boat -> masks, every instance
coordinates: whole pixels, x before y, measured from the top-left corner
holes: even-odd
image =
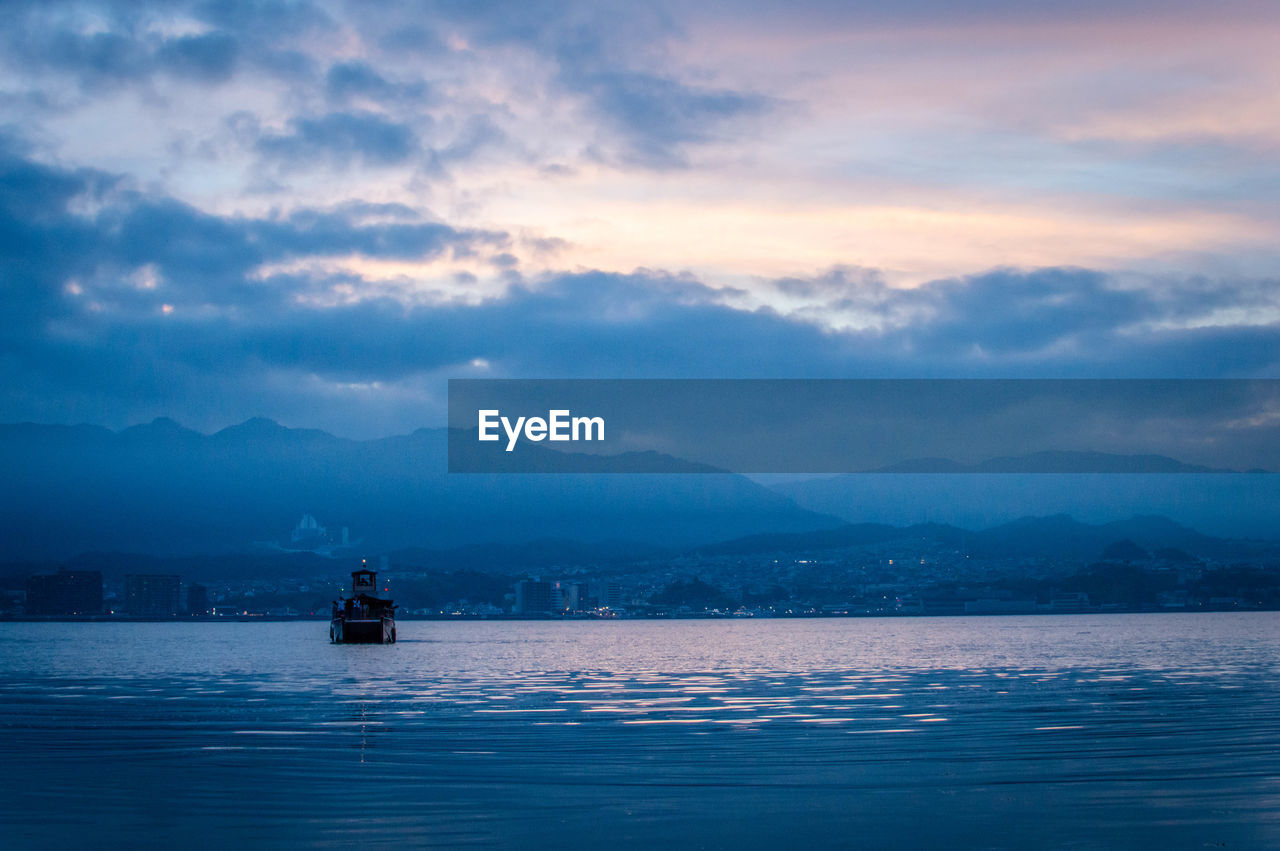
[[[351,596],[333,603],[330,631],[331,644],[390,644],[396,641],[395,611],[397,607],[391,599],[379,597],[377,591],[376,572],[367,569],[367,562],[362,559],[362,569],[352,572]]]

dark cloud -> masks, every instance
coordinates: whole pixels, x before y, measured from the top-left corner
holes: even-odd
[[[371,41],[380,49],[392,54],[423,56],[444,56],[450,50],[438,31],[418,21],[396,20],[387,25],[383,18],[384,25]],[[362,19],[361,24],[367,26],[370,22],[367,17]]]
[[[448,143],[434,152],[436,159],[443,163],[468,159],[489,148],[499,148],[508,142],[508,137],[491,119],[483,115],[473,115],[463,122],[460,132]]]
[[[974,279],[953,280],[929,285],[915,297],[935,314],[930,326],[943,337],[935,342],[980,347],[988,356],[1017,355],[1086,340],[1099,333],[1110,333],[1153,315],[1150,297],[1143,292],[1117,289],[1103,274],[1082,269],[1044,269],[1032,273],[998,270]]]
[[[78,198],[98,200],[116,184],[116,179],[89,170],[69,171],[51,169],[29,162],[13,141],[0,138],[0,291],[4,321],[0,325],[0,352],[9,348],[13,341],[31,333],[32,323],[63,315],[66,311],[60,295],[66,280],[92,270],[90,256],[97,234],[92,223],[67,215],[67,207]]]
[[[502,233],[457,229],[437,222],[395,223],[355,226],[347,211],[332,212],[303,210],[281,220],[255,222],[250,231],[266,245],[286,256],[301,256],[354,254],[393,259],[423,259],[438,256],[447,251],[463,254],[480,245],[491,246],[505,245],[508,238]]]
[[[402,221],[417,221],[423,218],[421,212],[404,204],[396,203],[375,203],[358,200],[353,200],[339,204],[333,211],[348,217],[353,221],[370,219]]]
[[[130,36],[113,32],[85,34],[63,31],[49,34],[47,38],[34,42],[15,39],[11,44],[27,63],[36,63],[78,75],[85,88],[95,89],[141,78],[154,69],[151,51]]]
[[[220,82],[231,76],[239,51],[239,45],[236,39],[225,33],[214,33],[167,40],[156,52],[155,57],[160,66],[177,75],[206,82]]]
[[[770,100],[760,95],[690,86],[672,79],[645,73],[616,71],[570,77],[576,86],[588,94],[601,114],[626,139],[629,158],[651,165],[667,166],[683,163],[683,147],[690,143],[704,142],[716,138],[723,124],[730,120],[761,115],[771,107]]]
[[[617,276],[595,273],[563,277],[540,288],[516,288],[509,296],[472,305],[407,306],[388,298],[329,308],[300,308],[291,297],[335,282],[282,276],[263,283],[278,297],[238,316],[135,314],[115,320],[84,316],[75,340],[46,334],[31,339],[5,378],[52,410],[64,410],[91,395],[105,415],[127,423],[161,410],[179,411],[192,423],[227,411],[221,422],[260,411],[337,430],[378,431],[341,410],[355,399],[392,408],[380,428],[402,430],[439,420],[428,390],[441,390],[444,375],[791,377],[899,376],[1162,375],[1277,374],[1280,331],[1276,326],[1164,332],[1136,340],[1098,334],[1105,347],[1058,357],[1042,355],[1045,340],[1032,347],[1034,359],[990,359],[974,354],[970,344],[985,338],[953,328],[962,318],[886,333],[836,333],[766,311],[741,312],[708,301],[714,293],[695,283],[659,276]],[[422,382],[424,394],[401,400],[396,387]],[[365,387],[354,396],[342,394],[347,384]],[[479,358],[491,368],[478,374],[471,365]],[[979,293],[986,282],[979,277],[968,284]]]
[[[554,65],[554,87],[581,100],[593,122],[583,130],[601,138],[586,140],[606,158],[657,168],[677,167],[686,163],[688,147],[722,137],[740,121],[764,115],[778,105],[759,93],[685,82],[668,71],[667,43],[683,35],[670,11],[659,4],[608,4],[533,0],[522,4],[444,1],[423,3],[420,12],[409,14],[394,4],[384,4],[380,16],[361,15],[354,21],[379,44],[422,49],[431,54],[442,50],[447,32],[464,35],[469,51],[484,59],[486,51],[516,47],[530,51]]]
[[[778,290],[786,294],[808,297],[823,296],[834,304],[851,304],[860,299],[865,304],[880,301],[890,292],[878,270],[858,267],[836,267],[818,276],[807,278],[784,278],[773,281]]]
[[[489,103],[481,92],[469,92],[458,114],[448,116],[462,129],[450,139],[430,139],[428,107],[437,107],[432,75],[456,87],[457,68],[475,72],[505,63],[503,52],[514,48],[534,52],[551,70],[551,95],[572,97],[585,109],[582,145],[604,160],[660,168],[683,166],[693,146],[722,138],[777,106],[770,98],[709,83],[693,84],[668,71],[667,44],[683,35],[662,6],[532,2],[524,4],[429,2],[409,9],[402,4],[364,4],[331,8],[338,20],[316,4],[287,2],[174,3],[164,7],[105,0],[70,5],[60,13],[38,4],[18,5],[0,38],[0,57],[16,69],[60,72],[74,78],[85,95],[128,86],[146,87],[159,75],[212,86],[244,73],[285,80],[296,113],[284,132],[262,137],[257,146],[266,157],[301,168],[318,159],[329,164],[349,157],[380,165],[403,163],[425,148],[428,165],[439,169],[491,146],[515,146],[500,126],[504,105]],[[344,26],[360,30],[367,54],[334,63],[327,57]],[[196,22],[208,31],[168,37],[156,22]],[[405,51],[410,51],[417,66],[407,77],[403,71]],[[453,51],[447,41],[458,34],[469,46]],[[317,115],[317,95],[324,97],[331,112]],[[355,111],[374,104],[379,114]],[[420,141],[413,128],[429,137]]]
[[[828,299],[828,311],[858,312],[871,319],[858,330],[836,331],[803,317],[724,305],[729,294],[690,277],[651,272],[622,275],[587,272],[528,282],[513,277],[508,293],[475,303],[415,303],[384,297],[353,302],[327,297],[338,291],[370,292],[358,276],[296,272],[261,276],[263,263],[349,254],[408,259],[476,252],[508,265],[506,235],[455,229],[400,205],[355,203],[272,218],[217,217],[171,199],[138,192],[111,175],[41,166],[10,143],[0,158],[0,307],[7,319],[0,334],[0,378],[8,389],[0,419],[86,419],[118,425],[169,412],[202,427],[262,413],[350,432],[385,432],[437,421],[444,375],[689,377],[1280,376],[1280,323],[1236,325],[1198,321],[1245,292],[1255,293],[1257,310],[1276,310],[1274,286],[1263,282],[1155,280],[1138,287],[1086,269],[1003,270],[901,290],[886,286],[872,270],[836,270],[813,279],[778,282],[791,293]],[[377,405],[385,419],[353,416]]]
[[[67,171],[31,162],[11,146],[0,153],[0,259],[3,263],[5,306],[11,317],[20,306],[28,317],[40,309],[51,315],[71,310],[66,290],[70,285],[83,289],[84,301],[118,306],[158,308],[161,303],[249,308],[279,301],[283,294],[264,286],[252,274],[261,264],[292,259],[354,254],[387,259],[427,259],[484,246],[501,250],[509,241],[502,233],[459,229],[424,219],[403,205],[350,203],[328,210],[303,209],[277,218],[217,217],[174,200],[125,188],[121,179],[90,170]],[[146,266],[173,288],[162,291],[139,286],[135,275]],[[77,203],[95,208],[92,214],[75,213]]]
[[[278,134],[266,134],[257,139],[256,148],[263,155],[286,165],[295,164],[300,166],[318,158],[324,159],[339,167],[352,162],[362,162],[373,165],[389,165],[401,163],[421,152],[420,142],[412,128],[369,112],[335,112],[312,118],[297,118],[290,121],[288,131]]]
[[[384,98],[392,94],[392,85],[365,62],[351,61],[336,64],[331,66],[326,76],[326,83],[329,95],[339,99],[345,99],[353,95]]]
[[[281,39],[331,29],[336,26],[319,4],[302,0],[209,0],[192,5],[192,11],[202,20],[233,32],[265,39]]]
[[[659,168],[684,166],[689,146],[718,139],[744,119],[760,117],[778,106],[773,100],[757,93],[690,84],[657,70],[651,56],[640,57],[633,66],[614,53],[601,50],[602,38],[584,38],[582,32],[576,31],[561,35],[552,51],[559,65],[558,83],[568,91],[584,97],[620,149],[620,158],[630,163]]]
[[[828,30],[847,27],[928,28],[967,26],[986,27],[995,24],[1009,26],[1080,24],[1088,20],[1119,21],[1131,19],[1150,21],[1154,15],[1188,16],[1191,20],[1207,20],[1204,4],[1190,0],[1080,0],[1068,3],[1027,3],[1020,0],[968,0],[964,4],[949,0],[898,0],[892,3],[851,3],[846,0],[809,0],[801,4],[784,0],[711,0],[689,7],[694,16],[722,20],[727,17],[749,18],[780,29],[804,27]],[[1238,8],[1252,18],[1265,11],[1261,4],[1245,3]]]
[[[332,65],[326,74],[325,85],[328,96],[337,102],[345,102],[355,98],[363,98],[383,103],[416,102],[420,104],[427,98],[428,87],[420,81],[409,83],[394,82],[386,78],[365,61],[348,61]]]
[[[313,61],[289,42],[334,26],[327,16],[312,4],[264,2],[175,3],[164,7],[128,2],[100,2],[65,4],[17,3],[9,4],[0,54],[15,70],[51,70],[72,76],[86,93],[146,82],[158,74],[209,84],[222,83],[231,77],[242,63],[291,79],[312,71]],[[177,18],[187,16],[209,27],[204,33],[167,36],[152,26],[167,15]]]

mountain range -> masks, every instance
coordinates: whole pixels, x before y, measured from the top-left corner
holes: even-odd
[[[929,540],[979,558],[1046,559],[1062,558],[1087,561],[1111,557],[1115,552],[1175,553],[1190,557],[1216,559],[1253,558],[1263,554],[1273,558],[1280,549],[1280,542],[1229,539],[1206,535],[1161,516],[1139,516],[1098,524],[1086,524],[1064,514],[1023,518],[985,529],[971,530],[945,524],[927,523],[899,526],[875,523],[860,523],[806,532],[753,535],[696,548],[701,555],[743,555],[763,553],[796,553],[848,548],[910,540]]]
[[[284,539],[305,512],[333,530],[344,527],[371,552],[410,547],[449,547],[492,542],[515,543],[547,537],[587,541],[628,541],[683,545],[725,539],[761,530],[803,531],[840,525],[840,520],[798,507],[792,500],[738,475],[700,473],[600,474],[448,474],[446,430],[421,429],[409,435],[366,441],[346,440],[315,430],[287,428],[267,419],[253,419],[207,436],[165,419],[115,432],[95,426],[0,425],[0,469],[6,470],[6,486],[0,493],[0,541],[9,559],[62,558],[92,549],[170,555],[230,552]],[[679,468],[655,458],[654,469]]]
[[[364,552],[409,551],[440,552],[469,547],[521,548],[539,540],[554,561],[578,546],[626,551],[748,545],[739,540],[791,534],[814,542],[826,536],[898,535],[903,528],[969,536],[965,546],[1020,552],[1022,537],[1052,540],[1059,553],[1091,556],[1118,537],[1146,541],[1141,531],[1105,528],[1124,517],[1158,515],[1217,537],[1276,538],[1280,513],[1280,475],[1212,474],[1157,455],[1074,458],[1092,469],[1160,471],[1136,475],[1124,473],[1035,473],[1045,462],[1060,466],[1073,458],[1000,459],[966,476],[901,472],[804,479],[769,485],[727,473],[655,471],[705,469],[681,460],[649,452],[644,463],[655,473],[607,474],[617,459],[584,455],[575,473],[448,474],[448,432],[438,429],[369,441],[346,440],[317,430],[288,428],[259,417],[206,436],[164,418],[117,432],[96,426],[0,425],[0,462],[7,484],[0,492],[0,560],[64,559],[86,551],[129,552],[171,557],[254,551],[286,539],[304,512],[335,531],[345,526]],[[1039,525],[1026,535],[1009,532],[1026,516],[1039,516]],[[1180,534],[1161,528],[1158,546],[1180,546]],[[533,457],[529,470],[547,468]]]
[[[804,508],[855,523],[869,522],[896,525],[930,522],[980,530],[1031,516],[1069,515],[1085,523],[1101,524],[1138,515],[1159,515],[1216,537],[1280,539],[1280,474],[1203,472],[1160,456],[1119,456],[1087,462],[1115,472],[1065,473],[1036,473],[1039,459],[1031,455],[1020,465],[1003,458],[998,466],[1004,471],[987,470],[955,475],[909,472],[841,475],[780,482],[770,486]],[[1127,468],[1144,469],[1148,472],[1119,472]]]

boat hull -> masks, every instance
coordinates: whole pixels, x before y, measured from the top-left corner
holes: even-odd
[[[395,618],[367,619],[354,619],[336,618],[331,621],[330,638],[333,643],[360,644],[389,644],[396,642]]]

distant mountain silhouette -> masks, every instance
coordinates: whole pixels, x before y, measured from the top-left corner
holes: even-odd
[[[973,464],[966,464],[943,458],[927,458],[907,460],[868,472],[879,473],[1055,473],[1061,474],[1093,473],[1231,473],[1239,471],[1211,468],[1182,462],[1163,455],[1147,454],[1129,455],[1098,452],[1070,451],[1043,451],[1021,456],[1007,456],[992,458]]]
[[[1125,562],[1149,560],[1152,555],[1132,541],[1126,538],[1108,545],[1101,553],[1100,558],[1105,561],[1121,561]],[[1165,552],[1174,548],[1164,548]],[[1172,550],[1176,552],[1183,552],[1179,550]]]
[[[1103,558],[1123,541],[1136,551],[1175,548],[1201,557],[1221,557],[1239,551],[1241,544],[1206,535],[1163,517],[1142,516],[1101,524],[1082,523],[1066,515],[1027,517],[975,533],[969,543],[969,550],[975,555],[987,556],[1042,557],[1054,555],[1091,559]],[[1130,551],[1121,545],[1120,551]]]
[[[1216,558],[1247,557],[1262,553],[1276,554],[1276,544],[1225,539],[1208,536],[1163,517],[1140,516],[1102,524],[1084,524],[1066,515],[1022,518],[984,530],[971,531],[944,524],[929,523],[898,527],[884,524],[852,524],[835,528],[796,533],[754,535],[695,548],[705,555],[741,555],[773,552],[786,553],[855,547],[910,539],[934,541],[984,558],[1071,558],[1089,560],[1104,558],[1128,559],[1148,556],[1148,552],[1173,553],[1178,561],[1195,557]]]
[[[445,434],[449,436],[448,457],[450,469],[502,473],[727,473],[722,469],[650,450],[621,452],[616,454],[594,454],[561,451],[544,445],[525,441],[518,452],[506,453],[500,443],[481,443],[477,439],[475,430],[454,430]]]
[[[835,528],[795,533],[775,533],[751,535],[698,547],[697,552],[706,555],[741,555],[764,552],[788,552],[856,547],[913,537],[922,537],[930,534],[962,536],[964,530],[933,524],[926,524],[921,526],[899,527],[883,524],[851,524]]]
[[[368,441],[344,440],[321,431],[289,428],[259,417],[207,436],[165,419],[115,432],[94,426],[0,425],[0,465],[7,477],[0,494],[0,545],[5,559],[63,558],[83,551],[106,550],[164,555],[222,553],[286,537],[304,511],[332,529],[344,526],[371,551],[415,547],[445,548],[486,542],[511,543],[555,537],[585,541],[627,541],[678,546],[725,539],[760,531],[804,531],[839,525],[839,520],[799,508],[791,500],[742,477],[727,474],[595,475],[586,471],[608,471],[610,459],[584,456],[581,473],[546,475],[447,474],[446,431],[423,429],[408,435]],[[654,453],[642,459],[656,470],[695,469],[692,465]]]
[[[1217,474],[1159,456],[1093,456],[1088,463],[1096,470],[1105,460],[1112,472],[1047,473],[1034,471],[1043,454],[1019,459],[996,459],[970,468],[953,464],[952,472],[965,472],[969,475],[935,475],[907,465],[892,473],[853,474],[788,481],[770,487],[811,511],[834,515],[852,523],[878,523],[900,526],[929,521],[973,529],[989,528],[1027,516],[1069,515],[1085,523],[1098,524],[1136,515],[1159,515],[1219,537],[1280,539],[1280,475],[1261,473]],[[937,459],[927,460],[930,469],[938,470]]]

